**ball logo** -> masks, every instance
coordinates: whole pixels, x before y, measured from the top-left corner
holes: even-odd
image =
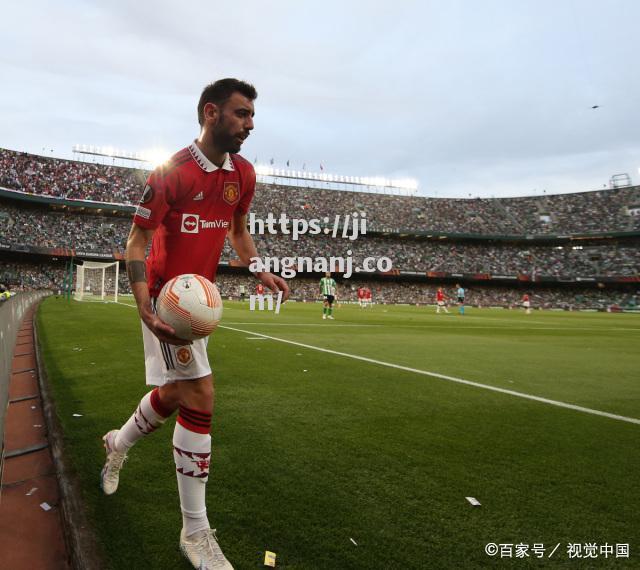
[[[224,185],[223,198],[227,203],[231,205],[235,204],[238,200],[239,196],[239,190],[237,182],[226,182]]]
[[[193,360],[193,355],[191,349],[188,347],[183,346],[176,350],[176,358],[179,364],[185,367],[189,365]]]
[[[181,233],[198,233],[199,229],[199,215],[195,214],[189,214],[183,213],[182,220]]]

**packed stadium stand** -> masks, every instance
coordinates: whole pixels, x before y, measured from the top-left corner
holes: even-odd
[[[328,235],[304,235],[295,241],[282,233],[253,236],[262,255],[276,257],[297,256],[320,257],[352,255],[357,265],[366,257],[387,257],[394,263],[392,272],[368,275],[375,302],[431,303],[438,283],[451,288],[459,280],[470,290],[473,305],[514,305],[526,288],[540,307],[605,307],[616,304],[635,307],[640,271],[640,186],[560,195],[491,199],[457,199],[412,197],[259,183],[251,211],[259,218],[285,213],[289,218],[320,219],[365,212],[368,232],[354,240]],[[138,169],[53,158],[0,149],[0,282],[15,288],[44,288],[56,291],[62,288],[65,263],[71,258],[102,260],[122,259],[132,215],[149,172]],[[234,255],[228,245],[223,253],[219,282],[224,294],[233,296],[240,279],[252,284],[247,274],[233,268]],[[309,300],[317,298],[316,275],[304,274],[292,280],[293,298]],[[341,286],[345,300],[354,295],[360,280],[348,279]],[[121,292],[129,288],[122,278]]]

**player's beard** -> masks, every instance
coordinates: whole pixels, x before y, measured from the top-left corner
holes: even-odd
[[[223,116],[221,116],[219,120],[213,128],[212,133],[212,141],[214,146],[218,148],[222,152],[233,153],[237,153],[240,151],[242,144],[238,142],[237,137],[239,135],[234,135],[228,131]]]

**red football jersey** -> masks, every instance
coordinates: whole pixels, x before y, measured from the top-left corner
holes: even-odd
[[[256,287],[256,293],[259,295],[263,295],[264,293],[264,285],[261,283],[259,283]]]
[[[444,301],[444,293],[441,291],[437,291],[436,296],[436,300],[439,301]]]
[[[357,293],[358,298],[362,299],[363,297],[364,299],[364,288],[358,288]]]
[[[155,229],[150,253],[146,261],[150,296],[157,296],[165,282],[179,274],[192,273],[201,275],[213,282],[227,233],[235,212],[247,214],[255,191],[255,172],[252,165],[239,155],[228,155],[220,168],[208,160],[194,142],[176,154],[166,163],[158,168],[150,175],[133,220],[135,224],[146,229]]]
[[[366,299],[371,300],[372,296],[372,294],[371,290],[367,288],[366,290],[365,288],[365,295]]]

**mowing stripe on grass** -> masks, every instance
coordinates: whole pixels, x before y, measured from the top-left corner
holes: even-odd
[[[252,335],[261,336],[273,340],[309,349],[387,367],[427,376],[496,392],[572,410],[634,424],[640,425],[640,419],[623,416],[585,407],[554,400],[511,390],[492,386],[455,377],[433,372],[409,367],[365,357],[324,348],[289,340],[224,325],[217,325],[221,328]]]
[[[262,333],[240,329],[226,325],[217,325],[222,328],[277,341],[317,351],[344,357],[426,376],[492,391],[563,408],[633,424],[640,425],[640,419],[623,416],[585,407],[502,388],[488,385],[442,374],[418,369],[347,353],[341,352],[271,336]],[[124,303],[117,303],[132,308],[137,307]]]

